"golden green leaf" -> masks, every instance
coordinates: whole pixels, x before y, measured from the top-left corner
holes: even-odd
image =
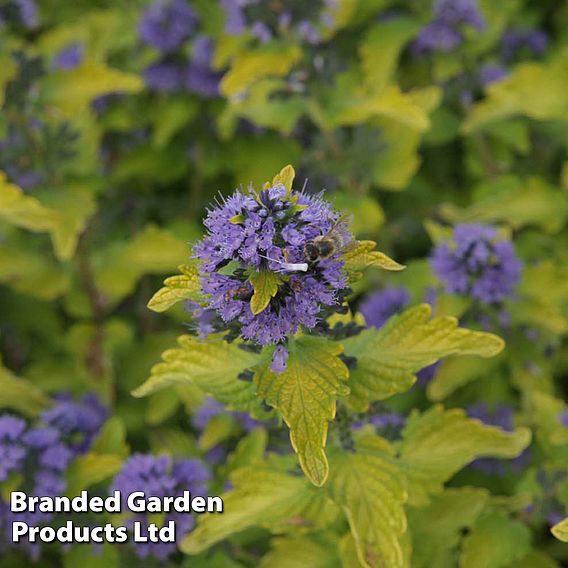
[[[250,301],[250,307],[253,314],[256,315],[265,310],[268,306],[272,298],[277,294],[279,287],[282,283],[282,280],[280,276],[274,272],[266,270],[265,271],[255,272],[249,277],[249,281],[253,287],[254,291],[253,295]]]
[[[337,397],[346,395],[350,392],[344,382],[348,377],[348,369],[338,356],[342,351],[341,347],[322,338],[305,336],[289,343],[289,357],[286,370],[279,374],[274,373],[267,364],[256,373],[254,381],[257,386],[259,395],[280,412],[290,429],[290,438],[293,446],[298,455],[301,467],[314,484],[320,486],[324,484],[328,476],[329,468],[325,452],[328,424],[335,416]]]
[[[421,304],[393,317],[380,330],[369,329],[356,336],[343,340],[346,355],[357,358],[357,367],[351,372],[350,381],[351,395],[348,402],[355,408],[365,410],[370,402],[387,398],[397,393],[407,391],[415,381],[415,373],[443,357],[454,354],[490,357],[500,352],[504,346],[503,340],[495,335],[458,327],[458,319],[448,316],[431,318],[431,307],[426,304]]]
[[[148,308],[156,312],[164,312],[172,306],[181,301],[198,299],[200,292],[199,272],[196,266],[182,265],[177,269],[184,274],[169,277],[163,281],[165,286],[156,292],[147,304]]]

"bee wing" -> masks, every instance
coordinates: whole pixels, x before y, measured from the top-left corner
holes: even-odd
[[[327,237],[334,238],[338,237],[340,242],[344,242],[351,234],[349,227],[354,216],[343,213],[335,220],[333,224],[329,230],[325,235]]]
[[[350,230],[350,226],[352,221],[352,215],[348,214],[341,214],[326,235],[329,238],[333,239],[336,244],[338,249],[343,252],[343,250],[353,242],[357,243],[354,238]]]
[[[341,249],[341,254],[345,254],[354,250],[358,247],[360,241],[357,240],[353,238],[351,240],[344,245]]]

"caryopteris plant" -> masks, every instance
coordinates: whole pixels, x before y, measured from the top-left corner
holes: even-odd
[[[463,410],[433,406],[423,412],[414,411],[406,421],[376,415],[379,402],[411,389],[419,371],[450,355],[494,357],[505,345],[497,335],[459,327],[455,317],[433,315],[430,304],[413,305],[380,327],[366,327],[364,318],[350,309],[351,288],[367,269],[402,271],[404,267],[376,249],[373,241],[358,241],[350,231],[348,220],[320,193],[294,187],[294,168],[287,166],[259,190],[252,187],[215,200],[205,219],[206,236],[193,247],[190,264],[180,267],[180,275],[170,277],[148,303],[150,308],[160,313],[180,301],[186,301],[196,332],[180,336],[177,347],[164,351],[161,362],[155,365],[148,380],[133,393],[139,398],[168,387],[195,387],[231,411],[246,413],[258,421],[281,419],[286,425],[297,461],[271,451],[268,439],[253,432],[231,472],[232,489],[226,494],[224,515],[203,516],[181,545],[184,551],[193,555],[248,527],[261,526],[280,534],[298,526],[322,544],[332,531],[339,532],[342,553],[365,566],[402,567],[408,565],[407,507],[411,507],[415,516],[447,494],[443,484],[462,468],[478,457],[515,458],[529,445],[530,433],[524,427],[510,432],[468,417]],[[486,493],[455,489],[455,499],[468,499],[481,510]],[[385,427],[383,437],[374,428],[379,422]]]

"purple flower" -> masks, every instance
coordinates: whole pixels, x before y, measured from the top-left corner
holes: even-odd
[[[434,21],[423,28],[411,47],[412,53],[416,56],[422,56],[430,54],[434,52],[450,52],[459,46],[463,40],[462,34],[451,26],[444,22],[438,21]]]
[[[223,73],[212,70],[212,65],[213,45],[212,41],[204,36],[200,36],[195,39],[193,46],[193,55],[186,72],[185,85],[188,90],[197,94],[205,98],[213,98],[219,96],[219,84]]]
[[[2,415],[0,418],[0,482],[5,481],[12,472],[17,472],[22,466],[27,455],[27,448],[23,442],[22,437],[27,428],[26,422],[23,420],[10,415]]]
[[[497,230],[492,227],[474,224],[464,224],[456,227],[451,241],[444,242],[436,246],[430,260],[432,268],[437,277],[442,281],[447,292],[466,295],[487,304],[498,303],[511,296],[520,278],[522,266],[515,253],[512,243],[507,240],[499,240]]]
[[[558,420],[562,426],[567,427],[568,429],[568,409],[566,410],[565,410],[558,415]]]
[[[484,27],[484,22],[479,10],[476,0],[436,0],[434,7],[434,16],[436,20],[455,26],[462,25],[468,25],[479,30]]]
[[[143,14],[139,27],[139,35],[142,41],[156,48],[162,52],[167,53],[177,50],[189,36],[196,27],[198,22],[198,16],[192,7],[184,0],[156,0]]]
[[[24,488],[29,495],[54,497],[63,494],[67,487],[65,472],[78,452],[74,444],[85,442],[76,439],[77,433],[91,430],[92,422],[92,413],[96,413],[92,398],[88,406],[82,409],[82,417],[75,416],[78,421],[68,419],[75,414],[63,409],[68,402],[60,402],[43,416],[50,425],[40,424],[30,428],[24,420],[7,415],[0,416],[0,481],[4,481],[12,473],[19,473],[19,487]],[[13,522],[22,521],[31,526],[40,526],[53,520],[54,514],[38,511],[34,512],[12,513],[0,496],[0,526],[2,531],[7,533],[6,542],[10,541],[9,536]],[[31,559],[38,559],[41,553],[41,546],[25,541],[18,545]],[[88,402],[90,397],[86,397],[84,402]]]
[[[318,44],[322,38],[321,30],[330,29],[335,25],[334,11],[337,7],[337,0],[314,0],[310,2],[289,2],[275,3],[268,0],[221,0],[221,5],[225,14],[225,32],[229,35],[240,35],[248,33],[264,44],[274,37],[291,35],[309,44]]]
[[[211,420],[217,416],[224,414],[233,417],[238,424],[246,431],[249,432],[262,425],[262,423],[250,417],[247,413],[241,412],[237,412],[226,410],[222,404],[211,397],[206,397],[204,402],[192,417],[192,423],[195,428],[202,431],[206,428]]]
[[[66,47],[57,54],[52,61],[52,66],[54,69],[67,71],[75,68],[80,65],[84,57],[84,44],[77,42]]]
[[[416,56],[428,55],[434,52],[449,52],[457,48],[464,40],[462,28],[466,25],[478,30],[484,29],[484,22],[478,8],[476,0],[437,0],[434,6],[434,20],[423,28],[411,47],[412,52]]]
[[[410,295],[407,289],[403,287],[387,287],[368,296],[362,303],[360,307],[360,311],[364,317],[368,326],[380,328],[385,324],[390,317],[402,311],[410,303]]]
[[[500,65],[496,64],[486,64],[480,69],[479,74],[479,80],[482,86],[486,87],[495,82],[499,81],[507,76],[509,72],[506,68]]]
[[[118,489],[121,493],[124,508],[129,494],[136,491],[144,492],[146,497],[153,496],[161,498],[168,496],[180,496],[185,491],[190,491],[191,496],[206,494],[209,477],[209,472],[201,461],[193,459],[181,460],[173,463],[169,457],[144,454],[134,454],[125,463],[112,484],[111,492]],[[177,550],[176,543],[135,543],[135,553],[140,558],[146,558],[151,556],[163,561]],[[166,515],[164,523],[174,520],[176,524],[176,537],[179,541],[194,527],[194,520],[191,514],[173,512]],[[125,522],[127,527],[131,527],[135,521],[141,522],[143,534],[147,525],[151,522],[147,515],[143,513],[132,514]]]
[[[278,345],[274,351],[271,365],[271,369],[276,373],[281,373],[285,371],[287,367],[287,362],[289,354],[288,351],[284,345]]]
[[[151,89],[158,92],[170,92],[177,91],[183,88],[184,83],[183,68],[180,64],[164,61],[151,64],[145,69],[143,73],[145,84]]]
[[[37,27],[38,23],[37,6],[33,0],[9,0],[0,6],[0,26],[5,23],[20,25],[30,29]]]
[[[210,209],[204,223],[207,229],[207,236],[195,246],[194,253],[200,261],[203,274],[201,278],[202,289],[209,298],[207,307],[216,311],[224,322],[236,328],[243,339],[262,345],[282,342],[287,337],[296,333],[301,326],[310,330],[317,324],[324,309],[340,306],[340,292],[348,287],[342,270],[343,264],[339,254],[314,262],[306,262],[304,245],[327,233],[339,218],[321,195],[313,196],[301,191],[288,194],[283,185],[277,185],[255,192],[236,192]],[[275,279],[277,290],[267,307],[259,313],[253,313],[249,304],[254,291],[250,277],[264,273]],[[352,238],[347,230],[341,227],[345,242]],[[290,263],[307,269],[299,270]]]
[[[509,62],[513,61],[526,52],[533,56],[538,56],[543,54],[548,46],[548,36],[544,31],[528,28],[515,28],[509,30],[504,33],[501,39],[501,55],[504,61]]]
[[[96,395],[91,393],[84,396],[82,400],[74,401],[70,395],[60,395],[55,398],[56,404],[42,415],[42,419],[46,424],[59,431],[61,437],[69,441],[69,446],[77,453],[83,453],[87,451],[109,415],[108,410],[100,401]]]
[[[467,410],[467,414],[472,418],[478,419],[485,424],[496,426],[507,432],[511,432],[514,430],[513,423],[513,414],[512,409],[510,406],[503,404],[496,405],[494,409],[490,410],[486,403],[481,403],[483,402],[468,406]]]
[[[206,337],[215,331],[215,323],[218,318],[217,313],[212,310],[204,308],[197,302],[193,301],[189,301],[185,304],[187,309],[191,314],[194,321],[192,326],[190,326],[198,336],[204,338]]]
[[[383,413],[370,416],[370,423],[374,425],[377,428],[383,429],[392,427],[395,428],[400,428],[404,426],[405,422],[405,417],[397,413]]]
[[[372,411],[360,416],[360,420],[353,421],[351,425],[353,430],[358,430],[369,424],[379,431],[381,436],[391,440],[399,438],[406,421],[406,418],[401,414],[386,410],[376,411]]]
[[[437,362],[424,368],[417,372],[416,376],[417,380],[417,385],[422,388],[426,388],[429,383],[433,380],[441,363],[442,362],[438,361]]]

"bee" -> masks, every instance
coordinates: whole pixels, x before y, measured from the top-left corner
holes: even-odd
[[[282,265],[283,270],[289,272],[307,272],[310,266],[321,260],[324,260],[338,253],[344,253],[356,246],[358,241],[349,236],[350,234],[348,227],[350,219],[346,216],[341,216],[337,220],[326,234],[318,236],[304,244],[303,250],[303,254],[305,262],[301,263],[289,263],[287,251],[284,251],[285,262],[261,255],[263,258]]]
[[[305,261],[312,264],[321,260],[325,260],[338,253],[346,252],[350,248],[357,243],[350,235],[348,228],[349,219],[345,216],[341,216],[326,234],[318,236],[304,244],[303,251]]]

